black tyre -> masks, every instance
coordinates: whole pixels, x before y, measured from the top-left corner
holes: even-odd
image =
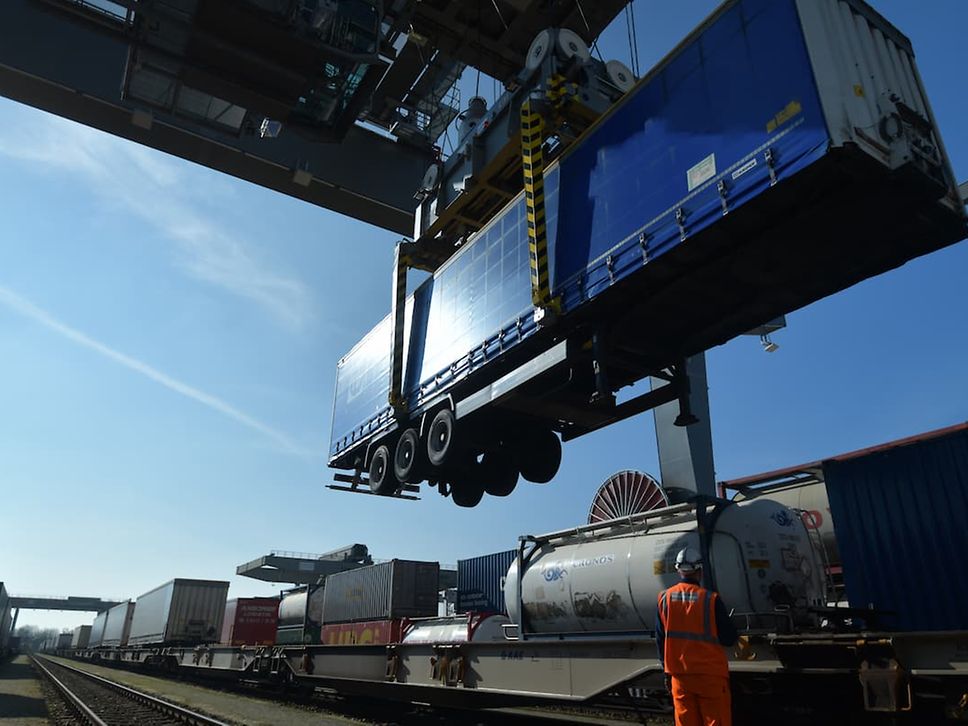
[[[477,506],[482,500],[484,493],[484,487],[473,475],[451,482],[451,497],[454,503],[458,506],[466,508],[471,508]]]
[[[546,483],[551,481],[557,473],[560,466],[562,453],[561,443],[557,435],[548,429],[529,436],[522,440],[516,451],[518,464],[522,478],[535,483]]]
[[[502,452],[486,452],[479,463],[476,474],[488,495],[502,497],[510,495],[517,485],[519,474],[516,464],[513,458]]]
[[[397,489],[399,484],[393,472],[393,464],[389,446],[381,445],[374,451],[369,468],[369,485],[372,492],[382,495],[393,494]]]
[[[416,483],[424,478],[425,462],[425,453],[420,441],[418,432],[413,428],[408,428],[403,433],[397,443],[394,454],[393,471],[396,478],[399,482]]]
[[[455,441],[456,435],[456,420],[452,411],[448,409],[442,409],[434,417],[427,432],[427,458],[430,464],[436,467],[441,467],[455,458],[454,453],[458,449]]]

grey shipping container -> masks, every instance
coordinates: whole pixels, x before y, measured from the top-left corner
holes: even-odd
[[[968,423],[933,432],[858,456],[840,457],[822,462],[830,506],[842,562],[847,596],[851,606],[880,611],[879,622],[867,624],[906,631],[968,630],[968,578],[957,575],[960,559],[968,549]],[[954,576],[940,576],[942,570],[954,572]]]
[[[186,579],[175,579],[140,596],[137,600],[128,644],[132,646],[150,644],[192,644],[217,642],[221,631],[229,583],[224,581],[217,581]]]
[[[516,555],[514,549],[457,561],[457,588],[456,609],[458,613],[471,612],[481,612],[506,614],[504,595],[504,581],[509,568]]]
[[[107,610],[102,612],[98,613],[91,627],[91,632],[89,640],[89,647],[98,647],[102,645],[103,636],[107,620]]]
[[[88,648],[92,626],[88,625],[82,625],[75,628],[72,635],[71,646],[72,648],[77,649]]]
[[[135,605],[131,600],[115,606],[107,611],[106,620],[99,644],[105,647],[123,647],[128,644],[129,636],[131,629]]]
[[[72,631],[66,633],[62,633],[57,636],[55,647],[58,650],[65,650],[70,649],[73,635]]]
[[[327,578],[323,599],[323,624],[346,622],[391,619],[405,617],[428,617],[437,615],[439,563],[433,562],[406,561],[397,559],[354,570],[335,574]]]

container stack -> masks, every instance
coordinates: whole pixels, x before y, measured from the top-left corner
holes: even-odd
[[[328,578],[324,590],[321,641],[330,645],[348,645],[381,644],[400,642],[405,624],[409,619],[436,616],[438,604],[439,564],[435,562],[393,560],[333,575]]]

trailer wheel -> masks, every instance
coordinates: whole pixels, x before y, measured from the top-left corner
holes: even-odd
[[[434,416],[427,433],[427,458],[433,466],[440,467],[453,458],[453,453],[456,449],[455,439],[456,431],[456,420],[453,412],[446,408],[441,410]]]
[[[484,486],[477,481],[472,477],[465,477],[465,478],[451,482],[451,497],[453,502],[459,507],[470,508],[477,506],[482,500],[484,493]]]
[[[396,478],[399,482],[416,483],[424,479],[424,453],[418,433],[415,428],[408,428],[402,434],[395,449],[393,465],[393,471]]]
[[[369,470],[369,485],[372,492],[381,495],[390,495],[398,488],[398,483],[393,473],[392,457],[388,446],[384,444],[377,447],[371,459]]]
[[[521,474],[525,479],[534,483],[546,483],[551,481],[557,473],[560,466],[562,453],[561,443],[557,435],[553,431],[545,430],[528,437],[521,442],[517,451],[517,461]]]
[[[497,452],[485,452],[478,466],[477,474],[487,494],[492,496],[503,497],[510,495],[516,487],[519,476],[519,472],[514,459],[506,454]]]

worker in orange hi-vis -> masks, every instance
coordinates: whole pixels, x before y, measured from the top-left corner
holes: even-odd
[[[690,546],[678,552],[675,566],[682,581],[659,594],[655,630],[659,658],[664,668],[667,689],[673,698],[676,726],[731,726],[731,704],[727,656],[724,647],[736,644],[738,634],[718,593],[701,587],[702,561],[700,553]]]

